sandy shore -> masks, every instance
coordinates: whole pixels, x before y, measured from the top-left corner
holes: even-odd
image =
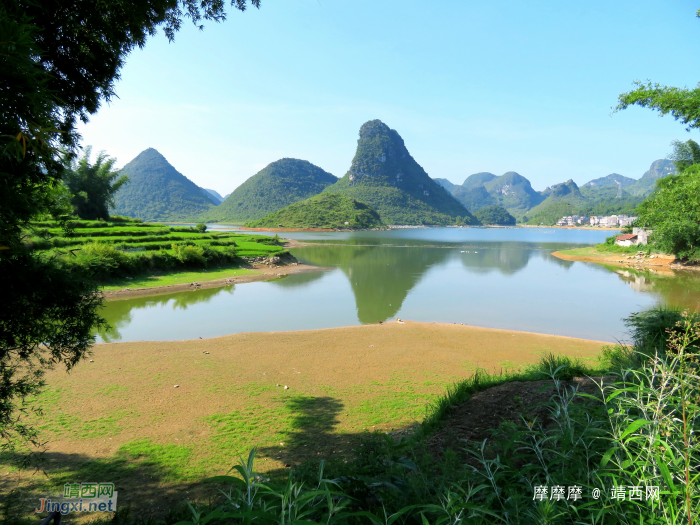
[[[630,256],[626,254],[599,254],[593,253],[589,255],[573,255],[560,252],[554,252],[551,254],[563,260],[588,262],[640,269],[650,269],[661,272],[670,272],[673,270],[700,270],[700,267],[693,265],[685,265],[679,262],[675,256],[654,254],[654,258],[644,257]]]

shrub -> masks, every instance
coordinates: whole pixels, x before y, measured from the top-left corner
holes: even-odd
[[[623,321],[628,328],[636,351],[652,356],[656,353],[664,353],[669,341],[678,331],[678,324],[686,315],[690,315],[691,319],[697,320],[698,315],[684,314],[680,309],[666,306],[661,306],[642,312],[634,313]],[[690,345],[691,351],[697,352],[698,346],[694,340]]]
[[[204,233],[207,229],[207,228],[206,224],[202,223],[198,223],[195,227],[195,230],[200,231],[198,232]]]
[[[71,263],[79,265],[87,272],[99,277],[106,277],[125,273],[130,267],[130,259],[128,255],[120,251],[110,244],[98,242],[84,244],[78,251],[75,259],[68,259]]]
[[[206,266],[207,262],[207,259],[204,254],[204,248],[189,244],[173,244],[172,249],[176,258],[185,265],[198,266]]]

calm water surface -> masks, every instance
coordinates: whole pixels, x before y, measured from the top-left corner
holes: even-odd
[[[287,232],[284,236],[313,244],[291,251],[301,262],[331,268],[325,271],[293,275],[273,281],[241,284],[220,288],[106,302],[103,314],[113,328],[99,335],[101,341],[174,340],[212,337],[240,332],[300,330],[374,323],[398,317],[416,321],[465,323],[471,325],[545,333],[609,341],[624,340],[626,335],[622,318],[660,303],[696,307],[700,302],[700,280],[693,271],[662,274],[626,270],[589,263],[564,261],[551,255],[554,251],[602,242],[611,231],[516,228],[490,229],[478,228],[435,228],[366,232]]]

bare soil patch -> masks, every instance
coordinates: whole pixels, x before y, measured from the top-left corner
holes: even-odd
[[[453,408],[445,421],[444,426],[428,440],[429,449],[437,456],[441,456],[446,449],[457,450],[463,448],[468,442],[479,443],[492,436],[492,431],[505,422],[520,423],[524,417],[528,421],[538,420],[546,425],[550,418],[548,409],[545,405],[556,392],[553,381],[550,379],[537,381],[514,381],[501,384],[475,394],[462,404]],[[561,382],[567,388],[574,386],[581,392],[593,395],[599,394],[600,390],[595,381],[600,381],[600,378],[574,378],[571,382]]]
[[[644,258],[629,257],[627,254],[606,254],[574,255],[564,254],[560,252],[553,252],[552,255],[563,260],[589,262],[634,268],[651,268],[661,272],[668,272],[674,269],[695,269],[700,270],[699,266],[684,264],[671,255],[655,255],[653,259],[644,257]]]

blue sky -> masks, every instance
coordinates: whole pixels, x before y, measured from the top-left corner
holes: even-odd
[[[377,117],[399,132],[413,156],[433,178],[443,177],[460,184],[470,173],[516,171],[529,178],[537,190],[571,178],[580,183],[614,172],[638,179],[655,159],[667,157],[673,140],[700,139],[671,118],[638,107],[610,115],[619,94],[632,88],[632,81],[649,79],[668,85],[694,87],[700,80],[696,54],[700,43],[700,19],[694,18],[698,6],[689,1],[540,1],[446,0],[439,2],[400,0],[263,0],[260,10],[230,11],[226,23],[209,23],[201,33],[187,22],[172,44],[161,33],[129,57],[115,89],[119,98],[104,106],[81,129],[84,143],[117,158],[120,167],[148,147],[155,147],[182,173],[201,186],[228,193],[269,163],[285,156],[307,160],[340,177],[346,173],[355,151],[360,125]]]

